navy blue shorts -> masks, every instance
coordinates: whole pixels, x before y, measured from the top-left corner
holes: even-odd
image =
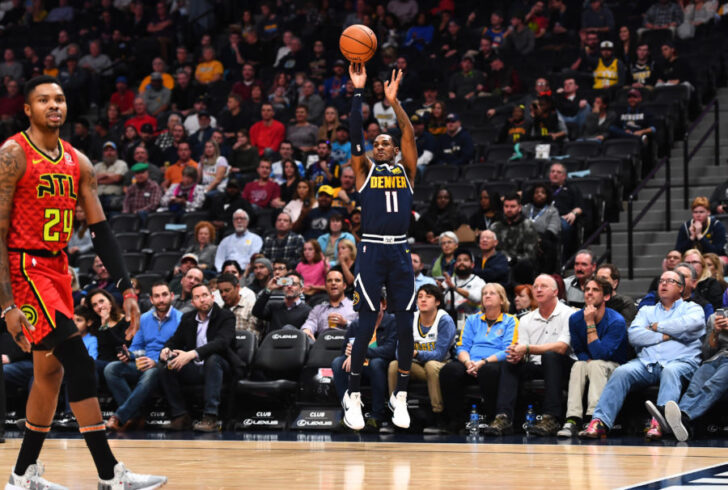
[[[364,242],[359,242],[355,267],[355,281],[354,306],[355,310],[378,311],[379,307],[382,286],[386,285],[388,310],[393,311],[412,311],[416,308],[414,274],[411,261],[409,245],[405,243],[399,244],[391,244]]]

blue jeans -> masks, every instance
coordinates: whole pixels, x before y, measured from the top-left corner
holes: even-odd
[[[29,390],[32,384],[34,375],[33,364],[32,360],[27,359],[13,362],[4,365],[3,368],[5,382],[22,388],[26,388]]]
[[[150,368],[143,372],[137,369],[134,361],[127,363],[120,361],[115,361],[110,363],[105,367],[104,374],[107,384],[118,406],[115,414],[122,424],[139,414],[144,404],[149,398],[153,390],[157,387],[160,372],[155,368]],[[132,391],[131,383],[137,383]]]
[[[697,367],[696,362],[674,360],[666,363],[664,367],[659,364],[652,364],[649,369],[638,359],[633,359],[615,370],[605,386],[593,415],[594,419],[599,419],[608,427],[612,427],[627,395],[630,390],[642,388],[659,383],[657,405],[662,406],[671,400],[678,400],[682,390],[683,383],[688,381]]]
[[[584,108],[580,108],[575,116],[565,116],[561,113],[563,119],[565,123],[576,123],[581,130],[584,125],[586,117],[591,111],[591,107],[588,103]]]
[[[389,361],[379,358],[369,359],[369,365],[363,367],[361,372],[362,380],[368,379],[372,389],[372,404],[371,417],[380,421],[384,420],[385,416],[385,401],[388,391],[387,373]],[[332,363],[332,368],[334,376],[334,382],[339,400],[343,399],[344,394],[348,388],[349,380],[349,374],[344,370],[342,366],[346,356],[342,355],[334,359]]]
[[[728,357],[722,356],[712,361],[704,363],[695,373],[685,393],[680,400],[679,405],[681,410],[686,413],[692,421],[702,415],[718,400],[728,391]]]
[[[203,410],[206,415],[217,416],[219,410],[224,374],[230,371],[229,363],[220,354],[211,354],[201,366],[193,362],[188,363],[180,371],[170,370],[161,365],[156,368],[160,376],[160,382],[166,398],[170,406],[170,415],[173,419],[188,412],[182,392],[182,384],[187,385],[204,384],[203,394],[204,406]]]

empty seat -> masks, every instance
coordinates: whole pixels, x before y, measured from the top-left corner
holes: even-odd
[[[341,354],[343,347],[347,340],[346,334],[345,330],[333,328],[322,331],[318,336],[308,355],[308,359],[306,362],[306,367],[321,368],[326,368],[330,367],[333,360]]]
[[[448,182],[453,182],[457,181],[460,174],[460,168],[456,166],[440,165],[433,165],[427,167],[424,174],[423,181],[424,184],[438,184]]]
[[[258,208],[255,213],[257,217],[256,224],[256,228],[263,234],[260,236],[264,236],[271,232],[275,230],[274,223],[274,217],[277,210],[272,208]]]
[[[622,160],[618,158],[599,157],[601,158],[592,158],[587,161],[587,168],[590,172],[590,176],[605,177],[616,178],[619,182],[622,178]]]
[[[171,231],[157,231],[149,234],[146,244],[144,248],[144,252],[149,253],[154,253],[166,251],[173,251],[179,249],[180,245],[181,237],[179,232]]]
[[[120,247],[123,252],[136,252],[141,250],[143,243],[144,239],[144,235],[140,233],[136,232],[125,232],[121,233],[116,233],[115,236]]]
[[[496,192],[501,196],[503,196],[511,192],[515,192],[519,190],[519,184],[513,181],[495,181],[493,182],[489,182],[482,185],[480,189],[487,189],[489,193]]]
[[[489,147],[487,156],[486,157],[486,162],[491,163],[503,163],[509,160],[513,153],[513,146],[509,144],[503,144],[499,145],[493,145]]]
[[[194,229],[195,225],[201,221],[209,219],[208,213],[205,211],[196,211],[194,212],[186,213],[181,217],[180,222],[187,226],[187,231],[190,231]]]
[[[413,200],[415,203],[428,204],[430,203],[434,190],[434,186],[424,185],[418,185],[414,187]]]
[[[148,268],[148,272],[154,272],[160,274],[164,277],[167,278],[171,277],[172,272],[182,254],[179,252],[161,252],[153,255]]]
[[[160,231],[165,231],[165,226],[175,222],[175,215],[170,212],[158,212],[149,214],[148,219],[146,225],[146,229],[151,232]]]
[[[110,225],[112,229],[115,233],[128,232],[134,232],[140,229],[140,222],[139,217],[135,214],[118,214],[110,219]]]
[[[434,244],[418,244],[412,248],[412,251],[420,256],[421,262],[424,266],[428,270],[435,260],[439,257],[442,252],[439,246]]]
[[[136,274],[141,272],[144,270],[146,263],[146,255],[142,253],[138,252],[128,252],[123,254],[123,258],[126,265],[128,271],[132,274]]]
[[[600,155],[602,143],[594,141],[574,141],[566,143],[564,150],[564,154],[572,158],[579,158],[584,159]]]
[[[475,183],[488,181],[498,179],[500,168],[498,164],[477,164],[475,165],[466,166],[463,171],[462,180]]]
[[[473,183],[465,182],[459,183],[451,183],[446,186],[451,193],[454,201],[462,202],[470,200],[475,199],[476,195],[476,188]]]
[[[523,163],[513,162],[509,162],[503,166],[502,177],[503,179],[520,181],[537,177],[539,174],[539,164],[528,162]]]
[[[602,153],[604,156],[625,157],[635,157],[640,155],[641,151],[641,144],[639,140],[626,138],[620,138],[616,139],[606,139],[602,145]]]
[[[84,254],[79,256],[76,262],[76,265],[79,271],[79,273],[83,273],[88,274],[92,273],[92,268],[93,264],[96,254]]]
[[[244,379],[237,381],[236,392],[241,393],[261,395],[294,395],[298,388],[297,380],[301,369],[305,364],[308,347],[307,335],[300,330],[280,329],[269,333],[262,342],[255,356],[253,368],[257,377],[263,380]]]
[[[134,275],[134,277],[138,283],[139,287],[143,293],[151,294],[151,288],[154,283],[163,279],[162,275],[155,273],[143,273]]]

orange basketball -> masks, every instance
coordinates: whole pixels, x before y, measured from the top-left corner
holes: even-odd
[[[355,24],[345,29],[340,37],[340,49],[343,55],[350,61],[354,63],[363,63],[372,58],[377,48],[377,39],[374,33],[369,27],[359,24]]]

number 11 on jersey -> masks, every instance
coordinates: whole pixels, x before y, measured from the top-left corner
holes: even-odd
[[[389,213],[393,213],[391,212],[398,213],[398,196],[396,191],[385,191],[384,194],[385,194],[386,212]]]

